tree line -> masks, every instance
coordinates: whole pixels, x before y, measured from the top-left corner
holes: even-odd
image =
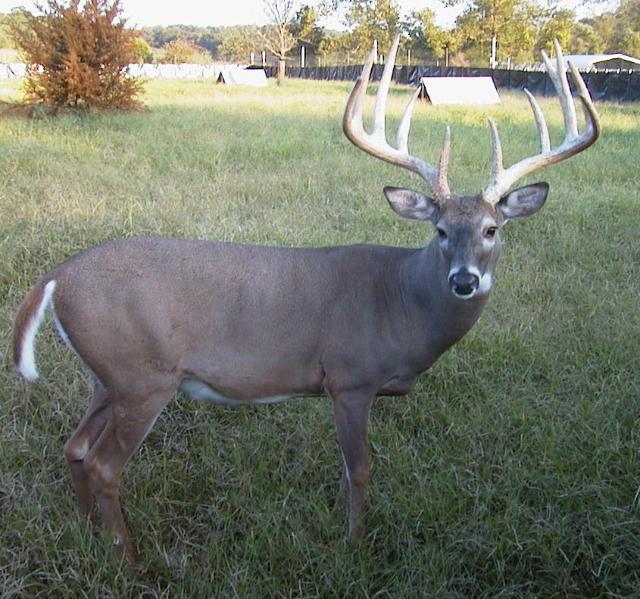
[[[395,32],[402,32],[402,47],[398,62],[450,64],[460,66],[488,66],[493,58],[496,66],[512,66],[538,62],[540,50],[551,50],[553,38],[557,38],[567,54],[620,53],[640,56],[640,0],[621,0],[617,7],[596,17],[577,19],[575,12],[545,0],[444,0],[451,5],[460,4],[461,11],[452,28],[447,29],[435,24],[435,12],[429,7],[403,15],[394,0],[319,0],[313,5],[300,5],[294,0],[265,0],[265,10],[270,23],[262,27],[242,26],[225,27],[181,25],[145,27],[138,30],[135,59],[140,62],[229,62],[282,63],[299,64],[303,51],[306,65],[360,64],[376,39],[380,50],[387,48]],[[320,26],[321,17],[332,11],[342,11],[344,31],[332,31]],[[0,16],[0,46],[9,44],[5,24],[16,14]]]
[[[435,12],[429,8],[403,14],[393,0],[324,0],[314,5],[295,6],[292,0],[266,0],[265,5],[289,10],[280,26],[288,36],[287,42],[280,47],[268,38],[276,24],[274,18],[266,27],[196,27],[192,26],[148,27],[141,30],[142,37],[153,48],[161,48],[181,40],[205,51],[212,60],[246,62],[253,56],[255,62],[261,61],[263,50],[269,60],[273,57],[284,57],[292,63],[298,64],[303,46],[307,65],[360,64],[376,39],[381,50],[389,46],[391,39],[396,32],[402,32],[402,47],[399,62],[428,63],[438,62],[461,66],[488,66],[493,54],[497,67],[539,62],[540,50],[552,51],[553,38],[557,38],[566,52],[574,54],[623,53],[640,57],[640,0],[621,0],[617,8],[594,17],[578,19],[575,12],[556,3],[539,0],[447,0],[450,4],[461,4],[461,12],[452,28],[447,29],[435,24]],[[342,10],[344,31],[331,31],[319,25],[322,16],[331,10]]]

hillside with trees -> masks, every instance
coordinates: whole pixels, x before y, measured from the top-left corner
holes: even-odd
[[[261,63],[264,52],[268,64],[276,64],[280,59],[297,66],[303,46],[307,65],[361,64],[373,41],[377,40],[381,50],[387,47],[393,34],[399,30],[404,36],[399,60],[426,64],[439,62],[464,66],[488,66],[492,51],[492,39],[496,41],[496,62],[500,66],[537,63],[540,49],[550,50],[553,38],[557,38],[567,53],[623,53],[640,57],[640,0],[622,0],[616,8],[594,17],[578,20],[575,13],[554,3],[541,0],[446,0],[449,5],[459,5],[460,14],[451,29],[436,25],[434,11],[428,7],[404,15],[392,0],[324,0],[311,4],[296,3],[291,0],[267,0],[264,5],[271,10],[270,23],[262,27],[242,26],[226,27],[182,25],[146,27],[139,29],[136,58],[140,62],[235,62],[248,63],[253,55],[254,62]],[[330,31],[320,25],[322,15],[339,9],[343,15],[344,31]],[[8,21],[17,18],[15,14],[0,16],[0,45],[9,48],[11,44],[5,32]],[[274,15],[285,15],[279,21]]]

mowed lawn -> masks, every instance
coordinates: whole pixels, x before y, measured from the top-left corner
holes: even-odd
[[[371,417],[372,475],[366,540],[355,550],[346,543],[346,513],[334,505],[341,465],[328,399],[300,399],[277,405],[235,409],[195,404],[180,395],[164,412],[125,472],[122,492],[125,514],[142,562],[136,575],[116,560],[97,523],[87,528],[78,516],[62,447],[80,419],[88,394],[79,363],[46,326],[38,339],[39,381],[28,385],[15,376],[10,353],[11,322],[21,299],[40,274],[84,247],[120,236],[159,235],[294,246],[328,246],[363,242],[408,246],[424,245],[433,233],[428,226],[399,219],[385,204],[383,185],[421,186],[416,177],[357,152],[341,133],[341,117],[350,84],[290,81],[286,87],[254,90],[217,87],[211,82],[149,82],[146,113],[34,120],[0,119],[0,351],[0,597],[377,597],[632,597],[640,590],[640,318],[638,309],[640,244],[640,106],[599,104],[605,133],[594,148],[535,177],[552,185],[546,208],[529,221],[507,225],[494,293],[479,324],[426,374],[409,397],[377,399]],[[460,192],[477,193],[487,181],[490,153],[487,114],[498,121],[508,164],[538,150],[533,116],[523,95],[505,93],[502,105],[488,109],[417,106],[411,138],[412,153],[436,162],[446,122],[453,125],[452,187]],[[555,100],[542,100],[555,142],[561,138],[561,114]],[[409,90],[393,90],[389,109],[391,125],[397,123]],[[16,84],[1,84],[0,97],[16,98]]]

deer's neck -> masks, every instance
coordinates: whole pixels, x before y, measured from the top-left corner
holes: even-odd
[[[464,300],[456,298],[450,291],[448,281],[449,266],[445,261],[437,245],[437,240],[433,240],[429,245],[411,255],[400,271],[403,302],[415,332],[423,337],[421,344],[416,344],[422,354],[419,359],[425,367],[429,366],[446,350],[461,339],[476,323],[486,303],[487,295]]]

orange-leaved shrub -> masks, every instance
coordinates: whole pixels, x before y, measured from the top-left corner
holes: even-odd
[[[122,16],[119,0],[74,0],[64,1],[48,0],[46,6],[36,5],[40,14],[34,14],[22,9],[19,18],[11,20],[10,33],[28,65],[25,87],[28,100],[39,102],[55,107],[72,107],[88,109],[112,109],[133,110],[141,107],[138,97],[142,90],[142,82],[128,75],[126,66],[136,61],[135,31],[128,29]]]

